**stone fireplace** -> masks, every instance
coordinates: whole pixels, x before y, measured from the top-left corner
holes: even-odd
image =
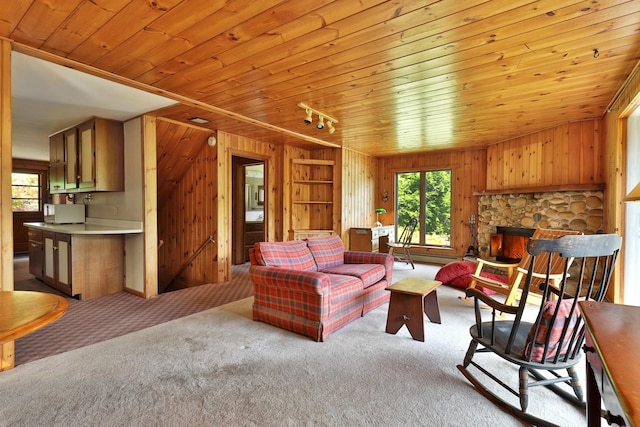
[[[591,191],[573,191],[529,193],[486,194],[479,197],[477,228],[479,256],[484,258],[491,257],[491,242],[492,236],[498,234],[497,227],[507,227],[531,229],[542,228],[582,231],[586,234],[594,234],[602,231],[603,221],[603,191],[599,190]]]

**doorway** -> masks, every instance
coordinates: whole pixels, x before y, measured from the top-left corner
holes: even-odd
[[[266,227],[265,214],[266,195],[265,188],[265,160],[236,156],[232,156],[232,186],[233,190],[232,207],[232,265],[244,264],[249,261],[249,248],[253,247],[254,243],[265,240]]]

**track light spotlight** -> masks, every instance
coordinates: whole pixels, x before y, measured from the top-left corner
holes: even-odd
[[[304,124],[311,124],[313,121],[313,116],[314,114],[318,116],[318,121],[316,125],[317,129],[321,130],[325,128],[325,119],[326,121],[328,130],[330,134],[334,134],[335,130],[334,124],[338,123],[338,120],[324,113],[312,108],[308,105],[301,102],[296,105],[305,110],[306,115],[304,119]]]
[[[307,124],[311,124],[313,120],[312,115],[312,110],[311,110],[307,108],[306,111],[306,116],[304,120],[304,123]]]

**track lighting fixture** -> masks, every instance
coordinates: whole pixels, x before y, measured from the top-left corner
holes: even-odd
[[[306,111],[306,116],[304,120],[305,123],[307,124],[311,124],[313,120],[313,116],[312,110],[311,110],[307,108]]]
[[[333,134],[335,131],[334,123],[338,123],[340,122],[336,119],[310,107],[304,103],[299,103],[298,106],[304,109],[306,114],[304,121],[305,124],[311,124],[313,121],[313,116],[314,114],[318,116],[318,123],[316,124],[316,128],[321,130],[325,128],[325,119],[326,121],[326,126],[330,134]]]

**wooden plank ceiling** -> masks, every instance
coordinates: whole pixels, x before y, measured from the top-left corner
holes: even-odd
[[[211,120],[203,126],[274,143],[326,143],[380,156],[444,149],[465,149],[479,147],[566,123],[601,116],[640,58],[640,1],[514,0],[504,1],[260,0],[153,0],[25,0],[5,2],[0,13],[0,35],[16,41],[16,48],[36,48],[170,93],[183,103],[160,112],[162,116],[183,122],[195,116]],[[302,102],[339,120],[334,134],[324,130],[302,123],[306,112],[296,105]]]

